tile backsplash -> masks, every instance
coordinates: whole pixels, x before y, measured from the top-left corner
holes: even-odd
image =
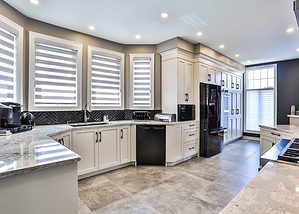
[[[65,124],[68,122],[74,123],[79,122],[83,122],[83,119],[84,111],[48,111],[46,112],[30,112],[34,115],[35,119],[35,124],[38,125],[46,125],[61,124]],[[133,118],[133,112],[139,110],[100,110],[96,111],[92,111],[91,113],[88,113],[90,117],[90,121],[102,121],[104,115],[108,115],[109,120],[115,121],[116,120],[132,120]],[[148,110],[151,114],[151,119],[153,119],[155,114],[157,113],[161,113],[161,110]]]

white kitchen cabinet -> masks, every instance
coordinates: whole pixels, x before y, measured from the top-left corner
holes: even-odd
[[[70,131],[60,134],[52,136],[51,138],[68,148],[71,149],[72,147],[72,135],[71,131]]]
[[[241,115],[242,113],[242,94],[240,93],[236,93],[236,115]]]
[[[130,126],[123,126],[121,127],[120,128],[120,163],[122,164],[127,163],[131,161],[131,149],[130,138],[131,140],[130,131]]]
[[[119,160],[119,147],[118,132],[118,128],[116,127],[111,128],[100,129],[99,132],[99,165],[99,169],[102,169],[118,165],[120,161]]]
[[[241,92],[242,92],[242,88],[243,90],[242,85],[242,77],[238,76],[236,78],[236,90],[240,91]]]
[[[215,71],[215,84],[221,86],[222,84],[222,72],[218,71]]]
[[[218,71],[214,68],[204,64],[200,64],[200,71],[199,69],[200,77],[200,82],[211,84],[214,84],[221,85],[222,77],[221,72]]]
[[[178,126],[166,126],[166,162],[169,163],[174,163],[178,161],[183,159],[184,155],[183,148],[182,126],[180,125],[176,125]]]
[[[185,60],[179,59],[178,62],[178,93],[178,103],[182,104],[183,103],[192,103],[193,101],[193,63],[189,62]]]
[[[99,157],[97,136],[98,130],[98,129],[91,128],[91,129],[74,130],[73,133],[73,143],[72,141],[73,146],[72,150],[81,156],[81,160],[78,163],[78,174],[80,175],[93,172],[98,170]]]

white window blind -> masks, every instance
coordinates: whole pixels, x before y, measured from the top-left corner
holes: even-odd
[[[99,106],[122,107],[122,92],[121,94],[122,86],[122,57],[117,55],[113,55],[93,52],[91,56],[91,72],[90,77],[91,91],[91,106]]]
[[[77,63],[77,50],[66,48],[62,46],[49,44],[44,42],[35,42],[35,60],[34,83],[34,106],[77,106],[77,78],[78,74]]]
[[[133,76],[133,106],[138,107],[151,107],[152,105],[152,71],[152,57],[138,57],[134,56],[131,63],[133,64],[133,72],[132,70]]]
[[[2,28],[0,28],[0,102],[16,102],[16,35],[10,32],[9,32]]]
[[[275,64],[270,66],[254,67],[246,70],[246,116],[245,131],[251,131],[256,132],[260,131],[259,125],[266,125],[271,126],[275,125]]]

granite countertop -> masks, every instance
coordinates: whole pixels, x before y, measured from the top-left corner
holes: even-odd
[[[299,126],[293,125],[280,125],[270,126],[260,125],[260,128],[263,128],[275,130],[287,133],[293,134],[297,134],[298,133],[299,135]]]
[[[283,163],[275,162],[268,162],[266,165],[250,183],[221,211],[222,214],[235,213],[290,213],[298,213],[299,207],[299,167],[292,165]]]
[[[61,165],[74,161],[80,161],[80,156],[57,142],[50,137],[52,136],[73,130],[82,129],[117,126],[126,125],[175,125],[179,124],[184,125],[193,121],[179,122],[169,122],[147,121],[141,121],[125,120],[123,121],[111,121],[106,124],[99,125],[72,127],[71,125],[77,125],[74,124],[39,126],[34,127],[34,129],[26,132],[18,133],[8,136],[0,136],[0,178],[2,178],[18,174],[23,174],[28,173],[34,170],[38,170]],[[192,122],[198,122],[197,120]]]
[[[80,160],[80,156],[75,153],[52,139],[47,135],[54,134],[59,134],[71,130],[71,127],[64,125],[55,125],[53,126],[36,126],[33,130],[15,134],[8,136],[0,136],[0,178],[2,178],[18,174],[24,174],[33,171],[66,164],[71,162]]]

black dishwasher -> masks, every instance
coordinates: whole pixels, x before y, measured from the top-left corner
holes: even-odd
[[[137,165],[165,165],[166,153],[166,136],[165,132],[166,128],[165,125],[137,125],[136,128],[136,151]]]

